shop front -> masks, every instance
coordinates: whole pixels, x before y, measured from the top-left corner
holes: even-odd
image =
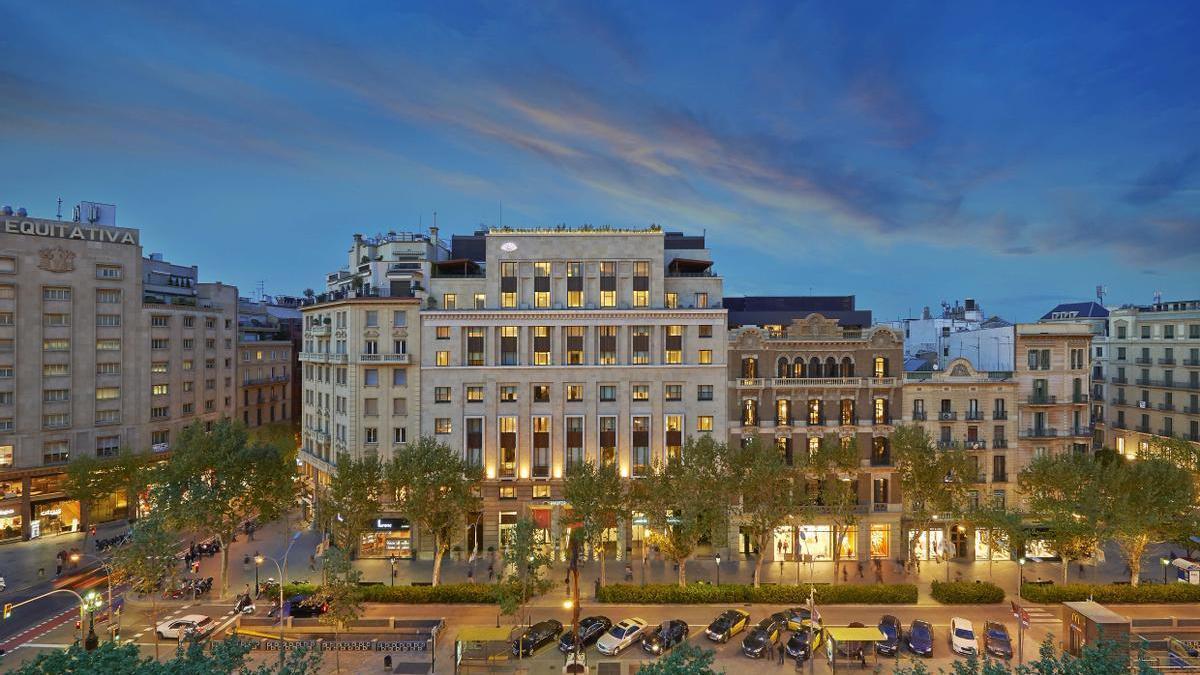
[[[0,502],[0,542],[19,541],[23,539],[23,520],[21,514],[22,505],[20,500]]]
[[[974,535],[975,559],[979,561],[1003,561],[1011,559],[1010,551],[1002,536],[998,534],[990,534],[986,529],[976,529]]]
[[[368,532],[360,536],[359,558],[386,558],[413,559],[413,548],[412,527],[407,519],[396,517],[377,517],[371,521]]]
[[[807,525],[799,527],[785,526],[775,529],[771,554],[773,560],[832,561],[834,549],[840,534],[836,527],[829,525]],[[854,526],[844,528],[844,536],[840,537],[839,560],[856,560],[858,529]]]
[[[126,518],[128,514],[128,504],[125,490],[118,490],[97,500],[90,505],[88,513],[88,520],[89,524],[97,525]]]
[[[30,525],[30,538],[77,532],[80,527],[80,503],[76,500],[60,499],[33,503]]]

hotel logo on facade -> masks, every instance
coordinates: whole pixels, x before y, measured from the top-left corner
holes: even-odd
[[[20,234],[62,239],[133,245],[138,245],[137,230],[113,228],[73,222],[62,222],[42,220],[14,219],[4,219],[4,233],[9,234]]]

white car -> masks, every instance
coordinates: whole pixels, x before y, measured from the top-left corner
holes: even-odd
[[[193,636],[202,637],[214,628],[214,624],[211,618],[205,615],[193,614],[166,621],[157,626],[156,633],[160,639],[182,639]]]
[[[624,620],[613,626],[597,641],[596,645],[599,652],[607,656],[614,656],[630,646],[640,639],[648,623],[643,619],[634,617]]]
[[[969,620],[958,617],[951,618],[950,633],[951,648],[955,652],[962,655],[971,655],[977,653],[977,641],[972,624]]]

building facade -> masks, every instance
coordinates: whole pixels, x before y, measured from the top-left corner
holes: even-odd
[[[958,358],[950,362],[947,368],[906,373],[904,389],[905,407],[903,414],[904,423],[922,427],[940,448],[960,449],[968,453],[975,465],[968,478],[973,484],[968,493],[969,506],[993,503],[1011,507],[1018,501],[1017,476],[1029,459],[1018,448],[1017,382],[1012,371],[978,371],[968,359]],[[948,536],[957,559],[1006,560],[1011,556],[1008,550],[992,550],[987,537],[980,536],[963,524],[953,524],[944,529],[922,533],[917,552],[927,560],[942,546],[941,541]]]
[[[1103,445],[1133,458],[1155,437],[1173,436],[1200,443],[1200,301],[1161,301],[1150,306],[1113,308],[1108,315],[1108,334],[1103,343],[1100,367],[1106,378],[1107,397],[1097,431]]]
[[[839,559],[888,559],[904,550],[901,528],[901,499],[891,457],[890,436],[903,410],[903,347],[901,338],[889,327],[870,327],[869,312],[864,322],[868,327],[845,327],[836,319],[814,312],[801,317],[777,316],[768,320],[781,322],[754,326],[745,319],[729,332],[727,376],[730,445],[741,446],[753,438],[778,447],[788,463],[831,437],[858,447],[861,467],[856,477],[860,513],[858,525],[847,530]],[[839,534],[831,523],[819,521],[799,527],[787,526],[777,529],[773,550],[762,552],[766,560],[833,560],[833,549]],[[744,557],[752,554],[750,537],[740,535],[738,552]],[[790,305],[800,309],[805,304],[798,299]]]
[[[238,298],[238,391],[236,395],[236,416],[249,428],[285,423],[291,425],[298,414],[293,385],[295,377],[294,364],[297,357],[294,351],[293,332],[288,320],[294,317],[297,326],[301,322],[299,308],[279,307],[265,299],[255,301],[245,298]]]
[[[159,260],[142,258],[139,230],[115,227],[115,208],[81,204],[93,215],[82,221],[47,220],[6,213],[0,217],[0,466],[0,539],[16,540],[78,530],[90,524],[125,517],[132,495],[115,494],[85,510],[63,493],[64,465],[76,456],[113,457],[121,448],[164,452],[181,426],[232,414],[233,348],[236,288],[198,282],[194,267],[177,268]]]
[[[1090,404],[1091,345],[1092,329],[1083,322],[1058,322],[1054,323],[1017,324],[1015,358],[1018,388],[1018,450],[1021,455],[1031,459],[1039,455],[1069,452],[1087,453],[1092,443],[1092,428]]]
[[[710,433],[725,438],[725,355],[726,313],[721,304],[722,282],[711,270],[712,262],[702,237],[651,230],[496,230],[453,238],[450,258],[433,266],[426,309],[421,312],[421,431],[463,452],[467,460],[484,469],[483,505],[465,534],[468,550],[502,546],[518,517],[531,516],[541,541],[560,555],[565,554],[567,529],[562,525],[562,476],[573,461],[615,465],[624,479],[635,480],[683,448],[687,437]],[[644,542],[643,526],[634,517],[614,524],[614,547],[618,557]]]

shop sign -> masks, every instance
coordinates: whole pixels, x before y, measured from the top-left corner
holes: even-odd
[[[402,530],[406,531],[412,529],[408,520],[403,518],[376,518],[373,526],[375,531],[398,531]]]
[[[0,510],[0,517],[6,517],[14,515],[16,512],[16,510],[12,508],[4,508]]]
[[[55,508],[51,509],[42,509],[37,512],[40,517],[57,516],[61,515],[62,512],[61,508]]]

